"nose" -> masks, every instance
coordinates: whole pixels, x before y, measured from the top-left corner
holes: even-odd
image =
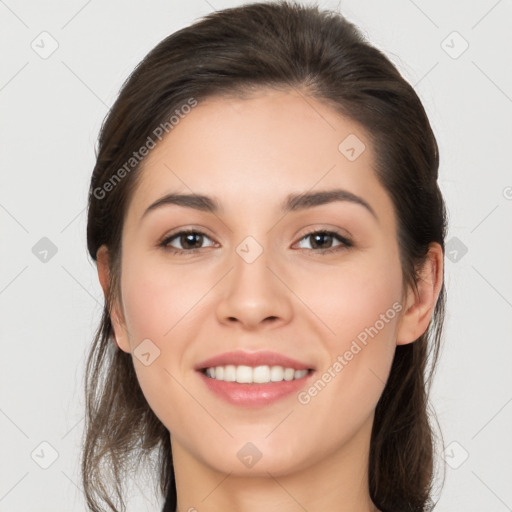
[[[291,320],[293,312],[291,300],[294,293],[287,287],[285,272],[274,260],[273,264],[266,255],[268,251],[264,250],[256,260],[249,262],[236,253],[233,258],[233,266],[230,272],[225,276],[220,291],[221,295],[217,305],[216,312],[219,322],[228,325],[239,324],[240,328],[247,330],[255,330],[268,326],[276,327],[287,323]]]

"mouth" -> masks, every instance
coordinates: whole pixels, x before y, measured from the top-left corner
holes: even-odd
[[[207,378],[225,382],[230,382],[242,384],[263,384],[299,380],[311,374],[315,370],[312,365],[273,351],[264,350],[255,352],[249,352],[240,350],[223,353],[205,360],[196,365],[194,369],[204,374]]]
[[[311,368],[301,369],[278,365],[262,365],[253,367],[246,365],[221,365],[213,367],[212,366],[199,369],[207,378],[225,382],[230,382],[242,384],[264,384],[298,380],[302,379],[310,375],[315,370]]]
[[[224,401],[234,406],[259,410],[282,400],[290,399],[311,383],[316,373],[314,369],[297,369],[290,367],[262,365],[253,367],[245,365],[222,365],[214,367],[198,368],[197,373],[209,391]]]
[[[201,362],[194,368],[208,390],[221,399],[233,405],[250,408],[261,408],[292,396],[310,383],[316,370],[312,365],[273,351],[265,350],[254,352],[236,350],[217,355]]]

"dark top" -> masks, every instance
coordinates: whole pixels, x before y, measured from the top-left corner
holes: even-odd
[[[162,511],[163,512],[175,512],[177,503],[176,502],[176,490],[174,482],[170,482],[172,483],[168,486],[168,490],[164,505]]]

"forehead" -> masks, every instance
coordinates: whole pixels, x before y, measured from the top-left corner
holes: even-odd
[[[182,118],[145,159],[130,211],[140,217],[145,208],[164,194],[174,192],[202,194],[218,198],[227,207],[261,207],[263,203],[269,208],[279,208],[286,195],[319,189],[342,188],[365,198],[371,203],[383,203],[380,208],[390,208],[390,201],[386,192],[380,185],[373,169],[374,159],[373,150],[364,129],[356,122],[340,115],[324,103],[296,91],[263,90],[258,94],[242,99],[214,97],[201,102]]]

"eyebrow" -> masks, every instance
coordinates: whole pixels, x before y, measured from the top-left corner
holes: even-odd
[[[289,194],[285,199],[281,206],[281,212],[284,213],[298,211],[339,201],[352,203],[364,207],[378,222],[378,217],[374,210],[366,200],[346,190],[340,189],[329,190],[296,194]],[[142,215],[141,220],[150,212],[167,205],[174,205],[214,213],[222,212],[223,208],[217,199],[206,195],[196,194],[169,193],[157,200],[148,207]]]

